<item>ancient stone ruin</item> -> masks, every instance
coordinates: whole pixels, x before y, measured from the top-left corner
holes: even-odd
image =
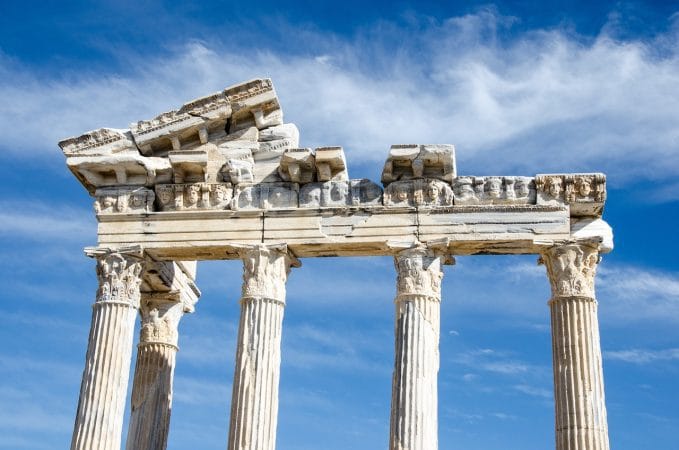
[[[380,185],[367,179],[351,179],[343,147],[299,148],[299,130],[285,121],[271,79],[255,79],[190,102],[149,120],[140,120],[124,130],[103,128],[60,142],[68,167],[93,197],[98,226],[98,245],[84,250],[97,261],[97,289],[71,450],[118,450],[120,446],[136,317],[142,316],[126,450],[164,450],[167,444],[179,321],[185,313],[192,312],[200,293],[195,283],[196,260],[240,258],[243,262],[243,289],[228,443],[229,450],[271,450],[275,449],[281,338],[286,279],[292,267],[300,267],[299,257],[393,255],[396,270],[395,359],[391,413],[390,450],[437,450],[437,392],[442,264],[453,264],[455,255],[492,254],[536,254],[545,266],[552,288],[551,307],[557,450],[596,450],[609,449],[594,280],[600,254],[612,250],[612,230],[601,218],[606,196],[606,177],[601,173],[543,174],[532,176],[475,176],[457,174],[454,145],[394,144],[388,152]]]

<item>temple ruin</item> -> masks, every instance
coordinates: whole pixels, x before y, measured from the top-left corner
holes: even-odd
[[[606,197],[606,177],[601,173],[543,174],[532,176],[475,176],[457,174],[454,145],[393,145],[387,156],[380,185],[367,179],[351,179],[343,147],[299,148],[299,130],[285,121],[271,79],[255,79],[193,101],[149,120],[140,120],[124,130],[103,128],[60,142],[68,167],[93,197],[98,226],[98,245],[84,249],[87,255],[96,259],[97,288],[71,450],[120,450],[136,318],[141,317],[126,450],[164,450],[167,446],[179,320],[193,311],[200,294],[195,282],[197,260],[242,259],[243,283],[228,445],[229,450],[274,450],[276,439],[279,374],[287,275],[304,257],[392,255],[395,265],[395,347],[389,444],[390,450],[434,450],[438,448],[437,382],[438,374],[442,264],[453,264],[455,255],[494,254],[536,254],[545,267],[552,291],[550,300],[553,353],[556,443],[557,450],[601,450],[609,448],[594,280],[601,253],[612,251],[612,231],[601,217]]]

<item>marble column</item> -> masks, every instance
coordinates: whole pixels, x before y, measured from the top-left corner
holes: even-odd
[[[244,266],[240,319],[232,399],[228,450],[275,450],[278,407],[278,392],[281,356],[280,351],[283,315],[285,303],[285,286],[291,265],[299,266],[298,261],[289,254],[285,245],[256,245],[244,249],[241,254]]]
[[[186,305],[178,299],[175,292],[142,294],[141,305],[141,327],[132,393],[131,414],[126,446],[126,450],[166,450],[171,415],[173,379],[176,355],[178,348],[178,325],[181,318],[187,310]]]
[[[555,404],[556,450],[608,450],[609,446],[602,366],[602,362],[594,284],[595,271],[599,260],[599,247],[597,243],[573,242],[549,248],[543,252],[541,258],[547,269],[551,286],[552,296],[550,301],[552,333]]]
[[[437,378],[439,367],[439,349],[441,282],[443,274],[441,268],[441,258],[436,256],[429,250],[420,247],[401,251],[394,259],[397,272],[397,292],[395,300],[396,313],[395,330],[395,362],[393,375],[390,428],[390,450],[434,450],[438,449],[437,406]]]
[[[99,285],[94,305],[85,367],[82,380],[79,400],[71,446],[71,450],[120,450],[121,437],[131,357],[135,321],[139,305],[142,264],[140,251],[133,254],[113,252],[99,249],[89,250],[88,255],[97,258],[97,273]]]

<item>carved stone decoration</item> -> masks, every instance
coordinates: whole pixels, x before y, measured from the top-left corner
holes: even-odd
[[[451,206],[453,203],[453,192],[448,184],[438,180],[432,179],[416,179],[418,180],[401,181],[390,183],[385,190],[384,197],[384,205],[393,207],[414,206],[422,207]]]
[[[139,304],[142,264],[139,249],[130,249],[131,253],[110,251],[105,249],[87,249],[87,255],[97,257],[97,274],[99,285],[94,305],[85,368],[82,379],[80,395],[71,444],[71,450],[90,450],[94,448],[105,450],[116,450],[120,449],[124,410],[130,365],[135,318]]]
[[[88,156],[68,157],[67,162],[68,167],[92,194],[98,187],[130,186],[131,185],[151,187],[157,182],[170,182],[172,173],[171,166],[167,159],[146,157],[130,153],[121,153],[109,156]]]
[[[324,207],[333,208],[353,206],[358,207],[382,206],[382,190],[380,186],[366,179],[357,179],[346,181],[333,181],[310,183],[301,187],[299,196],[300,200],[300,208],[319,208]]]
[[[541,258],[547,269],[552,290],[552,297],[549,302],[551,315],[556,429],[556,450],[609,450],[609,444],[604,390],[602,360],[594,285],[595,272],[599,257],[599,245],[595,242],[570,242],[546,248]]]
[[[298,201],[299,185],[295,183],[280,182],[278,183],[266,183],[255,185],[237,185],[231,205],[232,210],[272,209],[285,209],[298,207]]]
[[[344,151],[342,147],[322,147],[316,148],[315,155],[315,160],[317,171],[317,175],[318,181],[344,181],[349,179],[348,174]]]
[[[537,175],[535,182],[538,191],[537,204],[569,204],[572,216],[601,216],[606,196],[606,180],[605,175],[598,173],[590,174],[559,174]]]
[[[224,89],[224,93],[231,103],[233,112],[229,128],[229,132],[249,127],[254,125],[259,129],[261,129],[282,124],[283,116],[273,85],[270,79],[256,79]]]
[[[185,312],[192,312],[194,303],[197,299],[196,294],[191,288],[191,292],[165,291],[154,291],[142,293],[140,338],[134,376],[126,450],[166,450],[172,408],[173,378],[178,348],[178,325]],[[182,301],[182,297],[190,297],[188,304]],[[187,280],[185,274],[178,277]],[[176,268],[174,263],[168,263]]]
[[[301,184],[305,184],[314,181],[316,170],[315,159],[311,149],[306,148],[296,149],[287,149],[281,157],[279,165],[278,172],[282,180],[289,181]]]
[[[401,180],[408,180],[416,178],[431,178],[451,182],[456,175],[455,158],[455,149],[453,145],[424,145],[409,144],[405,145],[393,145],[390,150],[389,155],[382,172],[382,183],[386,186],[390,183]]]
[[[536,193],[532,179],[528,177],[502,177],[498,176],[478,177],[473,177],[466,176],[456,178],[453,182],[453,188],[455,195],[455,205],[518,205],[535,204],[536,198]]]
[[[230,208],[233,193],[233,189],[230,183],[189,183],[187,184],[168,184],[156,185],[156,190],[157,206],[159,211],[178,211],[200,209],[226,209]]]
[[[551,285],[553,297],[566,297],[573,296],[595,298],[594,279],[599,259],[599,248],[598,244],[571,243],[554,246],[544,251],[541,258],[547,269]]]
[[[109,155],[126,152],[138,153],[137,149],[131,134],[128,130],[119,130],[107,128],[100,128],[100,129],[88,132],[78,137],[74,137],[58,142],[66,156],[94,156]]]
[[[101,188],[96,190],[95,197],[94,207],[96,214],[127,213],[148,213],[153,211],[153,206],[155,195],[150,189],[129,187],[131,188]]]
[[[437,428],[437,378],[439,367],[439,352],[441,281],[443,274],[441,270],[441,259],[425,248],[418,247],[399,252],[394,259],[397,272],[397,282],[395,330],[395,359],[392,388],[390,431],[390,450],[434,450],[438,449]]]
[[[242,293],[242,298],[263,298],[285,302],[285,284],[291,267],[300,267],[299,261],[290,254],[289,255],[286,245],[261,245],[247,246],[240,252],[244,267]]]
[[[441,258],[437,256],[429,250],[418,247],[412,249],[402,250],[395,258],[395,265],[398,277],[397,280],[397,300],[414,296],[425,296],[440,299],[441,291],[441,280],[443,276],[441,269]]]
[[[278,392],[280,372],[282,323],[285,301],[285,283],[291,266],[299,266],[299,262],[289,254],[285,245],[257,245],[244,247],[241,253],[244,265],[240,323],[239,327],[230,421],[228,450],[275,450],[278,409]]]
[[[96,301],[99,303],[107,302],[127,304],[134,308],[138,308],[140,299],[140,285],[141,281],[140,274],[142,270],[142,262],[138,257],[117,253],[108,253],[97,259],[97,273],[99,284]]]

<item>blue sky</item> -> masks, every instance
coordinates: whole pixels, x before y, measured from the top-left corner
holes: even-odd
[[[288,121],[299,125],[302,146],[343,145],[352,177],[378,179],[389,144],[409,142],[457,144],[458,173],[473,175],[528,175],[558,171],[602,171],[608,174],[609,196],[604,217],[614,228],[617,248],[601,263],[597,282],[611,444],[616,450],[677,449],[679,383],[679,241],[676,236],[679,209],[679,7],[671,2],[519,2],[447,4],[440,2],[202,2],[195,4],[151,2],[21,2],[0,4],[0,190],[0,318],[0,449],[53,449],[69,447],[96,283],[94,263],[82,254],[82,247],[96,243],[96,226],[90,198],[66,168],[56,141],[100,126],[121,127],[175,107],[185,101],[253,77],[272,77]],[[553,409],[547,278],[534,256],[460,257],[456,266],[444,269],[439,400],[441,449],[541,449],[553,447]],[[394,268],[388,258],[306,260],[290,277],[284,330],[278,441],[280,450],[383,448],[387,447],[393,339]],[[169,449],[223,449],[226,444],[241,274],[239,261],[200,263],[198,281],[203,294],[195,313],[182,319]]]

